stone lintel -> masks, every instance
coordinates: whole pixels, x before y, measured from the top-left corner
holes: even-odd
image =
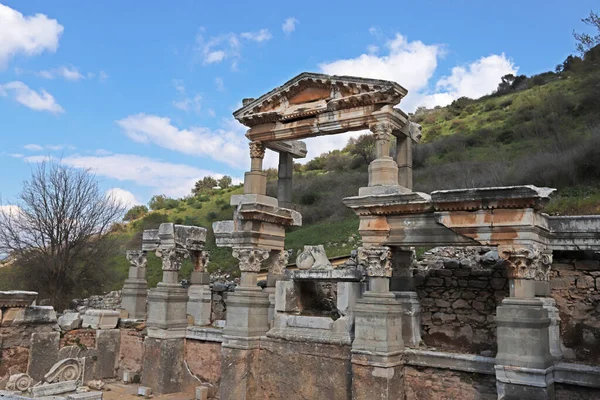
[[[0,291],[0,307],[27,307],[32,305],[36,301],[38,293],[31,291],[20,291],[16,290],[14,291]]]
[[[187,340],[197,340],[214,342],[223,343],[223,329],[207,327],[189,326],[186,331],[186,336],[185,336]]]
[[[453,210],[467,210],[486,209],[509,208],[533,208],[537,210],[541,209],[546,205],[555,189],[543,187],[540,188],[532,185],[526,185],[522,186],[492,187],[433,191],[431,197],[434,207],[438,211]]]
[[[287,278],[296,281],[323,281],[346,282],[360,282],[363,277],[363,273],[359,269],[351,268],[337,268],[339,269],[325,270],[287,270],[286,273]]]
[[[287,153],[291,154],[293,158],[305,158],[307,154],[306,142],[301,141],[291,140],[289,141],[270,141],[264,142],[266,148],[275,151],[279,153]]]

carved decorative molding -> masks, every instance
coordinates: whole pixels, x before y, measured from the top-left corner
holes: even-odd
[[[385,122],[378,123],[372,124],[368,127],[373,133],[376,140],[391,141],[392,138],[393,126],[391,123]]]
[[[6,390],[12,391],[16,391],[25,392],[33,385],[33,380],[30,376],[25,373],[15,374],[10,376],[8,381],[6,384]]]
[[[130,266],[140,268],[146,268],[147,264],[147,262],[146,251],[140,250],[130,250],[126,251],[126,257],[129,262],[130,262]]]
[[[68,358],[60,361],[54,364],[50,370],[44,377],[44,382],[48,383],[52,383],[68,381],[81,381],[83,372],[83,366],[80,359],[72,358]]]
[[[370,277],[392,277],[392,262],[391,264],[392,253],[390,248],[386,246],[376,246],[378,247],[362,248],[364,247],[359,248],[358,255],[359,260],[365,263],[367,267],[367,275]]]
[[[158,249],[155,254],[162,259],[162,271],[180,271],[182,262],[185,258],[189,257],[189,253],[187,250],[180,248],[169,248],[165,249]]]
[[[264,158],[265,154],[265,147],[263,143],[259,141],[253,141],[249,143],[250,151],[250,157],[253,158]]]
[[[270,251],[268,249],[249,247],[234,247],[232,253],[233,257],[239,260],[239,265],[240,271],[245,272],[260,272],[262,262],[266,260],[269,256]]]
[[[511,246],[498,246],[498,252],[501,258],[505,260],[508,268],[508,277],[512,279],[531,279],[541,281],[548,281],[552,262],[552,254],[548,252],[542,247],[538,245],[515,245]]]

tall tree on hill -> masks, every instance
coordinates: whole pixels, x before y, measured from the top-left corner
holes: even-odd
[[[194,195],[198,195],[204,192],[208,191],[212,189],[216,186],[218,185],[218,181],[214,178],[211,176],[206,176],[202,179],[197,181],[196,182],[193,189],[192,187],[192,192]]]
[[[577,50],[583,55],[594,47],[600,44],[600,16],[595,11],[591,11],[588,17],[582,19],[582,22],[596,29],[596,34],[592,35],[584,33],[578,33],[574,31],[573,35],[577,42]]]
[[[101,191],[95,178],[89,171],[70,168],[55,162],[39,164],[29,180],[25,182],[15,207],[0,213],[0,251],[9,254],[14,258],[17,278],[22,288],[38,291],[41,297],[48,297],[52,305],[60,309],[64,308],[73,295],[91,294],[103,290],[102,283],[106,281],[107,261],[115,249],[108,234],[113,224],[118,221],[125,209],[117,199]]]

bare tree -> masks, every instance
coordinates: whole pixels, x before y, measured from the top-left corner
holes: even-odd
[[[56,162],[40,163],[32,173],[30,180],[26,181],[15,205],[10,211],[0,212],[0,251],[10,254],[26,288],[39,291],[41,295],[46,295],[54,306],[61,308],[67,304],[69,294],[87,292],[81,288],[88,285],[97,291],[103,278],[102,273],[106,268],[106,261],[115,247],[111,245],[109,234],[112,224],[118,221],[125,211],[123,205],[113,197],[107,196],[101,191],[95,178],[88,170],[73,169]]]
[[[596,30],[595,35],[591,35],[586,33],[578,33],[573,30],[573,35],[577,42],[576,46],[578,51],[583,55],[588,51],[594,47],[600,44],[600,16],[595,11],[590,11],[588,17],[581,19],[582,22]]]

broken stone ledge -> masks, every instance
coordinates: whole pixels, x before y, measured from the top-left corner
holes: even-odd
[[[363,278],[363,273],[361,270],[353,268],[337,269],[329,270],[287,270],[286,274],[289,279],[296,281],[304,281],[308,280],[321,281],[336,281],[340,282],[349,281],[360,282]]]
[[[119,318],[119,312],[110,310],[87,310],[83,316],[83,320],[82,325],[83,328],[100,329],[113,329],[117,327]]]
[[[222,337],[223,333],[222,329],[217,328],[205,327],[191,326],[186,328],[186,339],[191,340],[199,340],[204,341],[217,342],[222,343],[223,339]]]
[[[33,305],[37,298],[38,294],[37,292],[29,291],[0,291],[0,307],[27,307]]]

